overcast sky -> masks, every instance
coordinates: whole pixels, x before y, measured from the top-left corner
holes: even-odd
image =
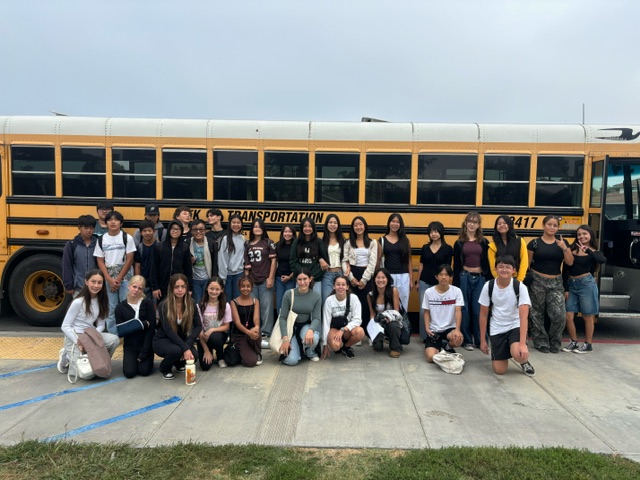
[[[359,121],[363,115],[394,121],[469,123],[581,123],[584,102],[587,124],[640,124],[640,0],[550,0],[546,1],[464,0],[417,1],[335,0],[234,0],[37,1],[17,0],[3,2],[0,18],[0,37],[2,48],[0,115],[48,115],[51,109],[71,115],[272,120]]]

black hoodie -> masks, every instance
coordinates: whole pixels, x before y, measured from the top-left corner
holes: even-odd
[[[177,273],[181,273],[186,276],[191,290],[192,280],[192,260],[188,244],[182,235],[178,238],[176,246],[172,248],[170,231],[175,224],[183,231],[182,223],[178,221],[173,221],[168,225],[166,238],[163,242],[159,243],[156,258],[156,273],[160,290],[161,290],[163,300],[166,296],[170,277]]]

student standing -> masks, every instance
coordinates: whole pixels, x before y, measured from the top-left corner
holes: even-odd
[[[145,219],[152,223],[153,232],[155,240],[161,242],[165,240],[167,232],[163,224],[159,220],[159,208],[156,204],[145,205]],[[134,233],[134,241],[138,247],[142,241],[141,229],[137,229]]]
[[[193,298],[196,303],[200,303],[210,278],[218,275],[218,251],[216,242],[205,236],[205,223],[202,219],[197,219],[192,222],[191,228],[192,236],[189,242],[189,250],[193,264],[192,268],[193,278]]]
[[[192,260],[188,245],[184,240],[182,223],[174,220],[169,224],[168,231],[168,235],[165,241],[158,246],[156,252],[156,267],[158,282],[160,293],[156,300],[165,299],[167,294],[171,277],[176,274],[183,274],[187,278],[188,286],[191,289],[192,275]]]
[[[565,294],[566,300],[566,327],[570,337],[570,343],[561,350],[565,352],[572,352],[580,354],[591,353],[593,349],[592,345],[595,326],[595,316],[599,311],[599,293],[594,275],[597,267],[606,262],[606,258],[597,248],[593,229],[587,225],[580,225],[576,231],[576,238],[570,248],[573,253],[573,264],[564,266],[563,270],[567,290]],[[580,311],[585,325],[585,339],[582,345],[578,345],[574,316]]]
[[[344,244],[343,271],[348,272],[347,277],[349,280],[353,291],[360,301],[362,309],[363,328],[366,333],[368,323],[371,316],[367,296],[371,289],[371,280],[373,276],[378,258],[378,243],[370,238],[368,232],[368,226],[366,221],[362,216],[357,216],[352,220],[349,238]]]
[[[543,236],[529,241],[528,248],[529,261],[533,280],[529,288],[529,293],[531,301],[530,329],[534,347],[542,353],[558,353],[561,347],[562,335],[566,322],[566,312],[562,274],[562,265],[571,266],[574,261],[574,256],[567,242],[560,236],[555,238],[560,224],[557,216],[546,216],[543,220]],[[545,310],[549,318],[550,324],[548,332],[545,326]]]
[[[94,234],[97,237],[101,236],[107,233],[108,229],[106,221],[106,215],[110,212],[114,210],[114,205],[110,202],[102,202],[98,204],[96,209],[97,213],[97,218],[95,223]]]
[[[171,370],[175,367],[178,372],[184,372],[186,360],[195,360],[198,354],[194,344],[198,338],[202,329],[202,321],[200,310],[191,297],[188,290],[188,279],[182,274],[174,274],[170,279],[167,295],[164,300],[158,306],[157,312],[158,326],[153,341],[153,349],[158,356],[163,358],[159,366],[160,372],[165,380],[172,380],[176,377]]]
[[[313,289],[322,297],[322,279],[325,271],[328,267],[328,258],[325,244],[318,237],[314,220],[309,217],[305,217],[301,222],[298,238],[294,240],[291,249],[290,264],[293,272],[297,274],[302,268],[306,268],[310,271],[313,281]]]
[[[253,283],[252,296],[259,300],[262,331],[263,336],[270,336],[273,328],[273,301],[276,265],[276,248],[274,243],[269,239],[263,219],[256,219],[252,224],[248,240],[245,244],[244,253],[244,263],[245,275],[249,276]],[[269,345],[263,345],[266,349]]]
[[[104,277],[101,271],[94,269],[87,272],[85,276],[85,285],[75,299],[70,303],[62,324],[61,328],[65,336],[63,347],[60,351],[57,366],[58,371],[64,374],[68,372],[70,363],[75,364],[75,360],[86,351],[78,338],[88,327],[94,327],[100,332],[110,356],[112,356],[119,344],[119,336],[105,332],[105,325],[109,310],[109,300],[107,296]]]
[[[523,373],[530,377],[535,376],[535,370],[528,360],[529,354],[526,342],[527,338],[529,308],[531,304],[526,286],[513,277],[517,272],[515,260],[510,254],[496,258],[494,266],[498,276],[495,280],[491,280],[484,285],[479,301],[481,306],[480,319],[481,351],[489,355],[489,349],[486,339],[487,332],[490,336],[492,368],[495,374],[500,375],[506,373],[508,366],[508,361],[511,357],[520,365]],[[491,318],[488,319],[489,308],[491,308]],[[490,329],[488,333],[487,329],[488,322]],[[519,292],[516,296],[516,287]]]
[[[96,246],[97,240],[93,234],[94,232],[96,219],[90,215],[83,215],[78,218],[78,224],[79,234],[65,244],[62,260],[62,271],[64,288],[67,293],[73,295],[78,293],[84,287],[86,273],[97,268],[97,264],[93,254]]]
[[[111,211],[105,217],[108,228],[107,233],[100,237],[95,247],[94,253],[98,267],[103,274],[107,284],[106,288],[109,301],[109,314],[107,320],[108,333],[117,334],[115,318],[115,309],[118,303],[126,298],[128,291],[128,281],[133,275],[133,265],[136,248],[132,237],[122,230],[124,219],[121,213],[117,211]]]
[[[120,324],[135,318],[142,322],[144,329],[130,334],[123,338],[123,373],[126,378],[132,378],[137,375],[144,376],[150,375],[153,369],[154,361],[154,355],[152,344],[156,329],[156,311],[152,300],[145,297],[144,292],[146,284],[144,278],[140,275],[134,275],[129,282],[127,298],[118,304],[115,311],[116,324]]]
[[[209,227],[209,231],[207,231],[206,236],[210,239],[216,242],[219,250],[220,245],[223,237],[226,232],[222,225],[224,218],[223,214],[221,210],[216,208],[208,209],[206,213],[207,220]]]
[[[477,212],[469,212],[463,221],[459,237],[454,246],[453,266],[454,274],[454,285],[459,286],[462,292],[465,304],[462,310],[462,331],[464,338],[463,348],[470,351],[480,346],[479,329],[479,314],[480,306],[478,301],[485,279],[489,280],[491,276],[488,260],[488,242],[482,234],[481,217]]]
[[[322,299],[324,303],[331,293],[334,287],[334,280],[343,274],[342,265],[345,239],[341,229],[341,225],[338,217],[334,214],[329,214],[325,220],[323,240],[327,252],[328,260],[328,268],[324,273],[322,279]]]
[[[429,243],[422,246],[419,269],[418,273],[419,283],[420,321],[420,336],[424,342],[427,337],[423,321],[424,315],[424,310],[422,306],[424,295],[427,289],[438,284],[436,276],[436,272],[439,266],[443,264],[451,265],[453,256],[453,248],[447,244],[444,235],[444,225],[438,221],[433,221],[427,226],[427,230],[429,238]]]
[[[226,235],[222,239],[218,256],[218,274],[225,282],[225,292],[228,298],[233,299],[240,295],[238,284],[238,280],[243,276],[244,268],[244,247],[245,241],[242,234],[243,226],[240,215],[232,214],[229,218]]]
[[[191,237],[190,226],[192,218],[192,213],[190,208],[186,206],[178,206],[174,212],[173,220],[180,222],[183,228],[183,231],[182,235],[184,240],[187,240]]]
[[[411,249],[411,244],[405,232],[404,220],[400,214],[394,213],[388,217],[386,235],[380,238],[379,255],[381,264],[392,276],[394,286],[399,290],[401,306],[408,309],[410,292],[414,286],[411,277],[413,271]]]
[[[291,250],[291,246],[296,233],[293,225],[288,224],[283,226],[280,235],[280,239],[276,245],[277,263],[275,279],[276,291],[276,315],[279,315],[282,302],[282,298],[286,291],[295,288],[296,283],[293,278],[294,274],[291,268],[290,262]]]
[[[495,268],[495,261],[497,257],[501,257],[507,255],[511,255],[516,263],[515,277],[521,282],[523,281],[529,266],[526,241],[515,234],[513,221],[508,215],[500,215],[496,220],[494,228],[493,240],[488,247],[488,260],[493,278],[499,277]]]
[[[134,259],[134,271],[135,275],[141,275],[145,280],[145,296],[150,299],[156,299],[161,297],[156,267],[161,248],[161,243],[156,240],[154,233],[154,224],[149,220],[143,220],[138,229],[141,233],[141,241],[137,246],[137,250]]]

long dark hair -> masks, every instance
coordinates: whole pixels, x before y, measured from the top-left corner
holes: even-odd
[[[252,222],[249,234],[249,242],[251,242],[255,240],[255,235],[253,231],[253,230],[256,225],[257,224],[262,230],[261,240],[262,239],[269,239],[268,232],[267,232],[265,223],[262,218],[257,218]]]
[[[370,244],[372,240],[369,236],[368,229],[368,224],[365,219],[361,216],[355,216],[351,223],[350,230],[349,242],[353,248],[357,248],[357,235],[354,230],[354,225],[355,221],[360,220],[364,224],[363,241],[365,248],[369,248]]]
[[[166,320],[172,329],[177,333],[179,328],[183,333],[187,334],[191,332],[194,316],[194,303],[188,289],[189,285],[188,279],[184,274],[176,273],[170,277],[166,299],[160,304],[158,308],[163,308]],[[177,322],[177,305],[178,301],[174,293],[175,284],[180,280],[184,282],[186,287],[186,292],[182,300],[183,306],[181,326]]]
[[[403,219],[401,215],[397,213],[392,213],[388,218],[387,222],[386,235],[390,234],[390,225],[391,221],[395,218],[399,221],[400,227],[397,233],[398,239],[398,243],[401,248],[401,264],[406,265],[411,255],[411,249],[409,240],[405,232],[405,225]]]
[[[235,253],[235,245],[233,241],[233,232],[231,226],[232,220],[237,218],[240,221],[241,227],[239,234],[241,234],[243,227],[243,223],[241,218],[239,214],[232,214],[229,218],[227,225],[227,231],[225,235],[227,242],[227,250],[229,254]]]
[[[103,273],[97,269],[92,269],[87,272],[85,276],[85,283],[83,287],[76,297],[77,298],[83,298],[84,309],[87,316],[91,315],[91,304],[92,300],[90,291],[86,283],[90,278],[96,275],[100,276],[103,281],[103,288],[98,292],[97,297],[99,310],[97,319],[101,319],[106,318],[109,314],[109,301],[106,289],[106,281]]]
[[[459,241],[464,242],[470,241],[469,240],[466,223],[470,220],[476,220],[478,224],[478,228],[475,234],[475,241],[478,243],[482,243],[484,239],[482,228],[481,217],[478,212],[473,211],[468,213],[462,223],[461,228],[459,235]]]
[[[209,301],[209,297],[208,288],[211,283],[217,283],[221,288],[221,292],[218,297],[218,320],[222,321],[225,315],[226,310],[227,300],[224,288],[224,282],[219,276],[215,276],[210,278],[207,282],[204,292],[203,296],[200,303],[201,311],[204,312],[206,308]]]
[[[300,230],[298,234],[298,240],[296,252],[299,259],[305,255],[305,248],[309,248],[309,254],[314,258],[319,256],[318,238],[317,234],[315,221],[310,217],[304,217],[300,224]],[[312,229],[312,232],[309,239],[307,240],[303,230],[305,223],[309,223]]]
[[[287,228],[291,230],[292,234],[291,243],[293,243],[294,238],[295,240],[296,232],[295,227],[291,224],[285,224],[282,228],[280,233],[280,237],[276,246],[278,253],[287,243],[283,235],[284,232]]]
[[[338,225],[335,235],[337,241],[340,248],[340,260],[344,259],[343,258],[344,248],[345,239],[342,230],[341,224],[338,216],[332,213],[328,215],[325,221],[324,226],[323,241],[328,248],[330,240],[331,234],[328,230],[328,224],[331,219],[335,219]]]
[[[383,273],[387,279],[387,284],[383,293],[385,308],[385,310],[387,305],[391,305],[393,310],[394,304],[394,298],[393,289],[394,291],[393,279],[389,271],[385,268],[378,268],[374,273],[372,277],[374,281],[372,291],[368,294],[370,294],[372,299],[372,303],[375,307],[377,297],[379,293],[377,285],[375,283],[375,279],[379,273]]]
[[[594,250],[597,250],[597,245],[595,239],[595,233],[589,225],[584,224],[579,226],[576,230],[576,237],[573,242],[571,246],[572,251],[576,251],[579,249],[578,240],[577,236],[578,230],[583,230],[587,231],[590,235],[590,239],[588,247]]]
[[[522,240],[516,236],[513,220],[507,215],[498,216],[494,225],[494,232],[492,238],[496,246],[496,257],[501,257],[507,255],[509,255],[513,257],[516,263],[516,271],[519,267],[520,263],[520,253]],[[505,244],[500,233],[498,232],[497,227],[498,223],[501,219],[508,225],[508,230],[506,235],[507,239],[507,243]]]

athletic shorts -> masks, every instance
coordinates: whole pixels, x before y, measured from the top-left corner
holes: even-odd
[[[510,346],[514,343],[520,342],[520,328],[516,326],[516,328],[499,334],[490,336],[491,352],[491,360],[507,360],[511,358]]]

